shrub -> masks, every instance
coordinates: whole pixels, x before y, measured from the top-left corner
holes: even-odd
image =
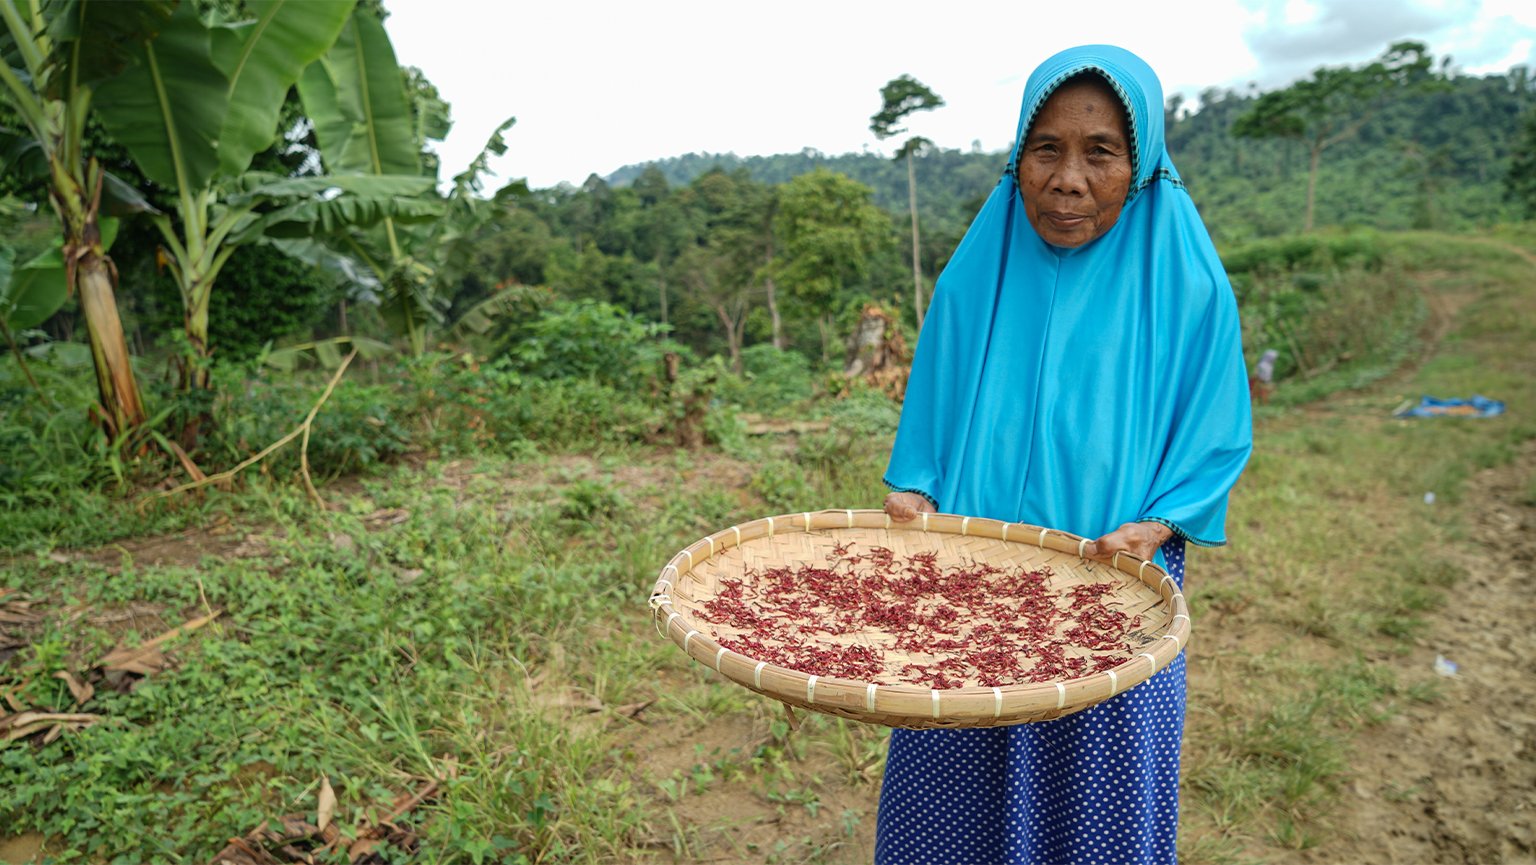
[[[667,328],[659,323],[648,322],[612,304],[582,300],[557,302],[533,320],[509,325],[500,335],[498,360],[505,356],[513,370],[541,379],[589,379],[618,389],[646,387],[659,374],[663,355],[670,351],[682,353],[687,350],[660,338]]]
[[[1423,305],[1396,260],[1397,252],[1372,231],[1289,237],[1255,242],[1223,254],[1239,304],[1246,352],[1250,365],[1267,348],[1279,351],[1274,378],[1311,380],[1329,374],[1323,390],[1359,385],[1383,372],[1404,356],[1424,315]],[[1316,386],[1296,391],[1298,399],[1318,396]]]
[[[848,396],[830,403],[824,414],[829,423],[827,431],[804,436],[799,443],[795,459],[806,469],[820,473],[836,484],[879,471],[871,468],[872,461],[883,463],[889,450],[890,438],[895,432],[900,416],[900,406],[881,391],[855,382]]]
[[[745,411],[771,413],[808,400],[815,394],[815,378],[810,360],[798,351],[776,349],[770,344],[760,344],[744,348],[741,355],[743,373],[739,376],[732,375],[722,379],[718,391],[720,400],[739,406]]]
[[[1270,239],[1249,243],[1222,253],[1221,258],[1229,275],[1250,274],[1267,275],[1309,273],[1326,273],[1343,269],[1379,270],[1386,264],[1388,257],[1385,242],[1375,233],[1368,230],[1338,234],[1309,234]]]

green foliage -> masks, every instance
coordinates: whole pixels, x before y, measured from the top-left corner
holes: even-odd
[[[903,74],[887,83],[881,90],[882,108],[870,119],[870,129],[880,140],[905,132],[906,128],[896,126],[913,112],[936,109],[945,105],[944,99],[910,75]]]
[[[1392,44],[1382,57],[1360,68],[1318,68],[1311,79],[1297,82],[1285,89],[1263,94],[1246,113],[1236,119],[1231,134],[1240,138],[1286,138],[1304,141],[1310,157],[1302,231],[1311,231],[1314,224],[1315,193],[1321,152],[1357,134],[1394,91],[1435,89],[1444,83],[1431,72],[1432,59],[1423,43],[1406,41]]]
[[[1296,379],[1276,396],[1280,403],[1309,401],[1340,387],[1357,387],[1390,371],[1410,352],[1425,314],[1423,304],[1386,241],[1374,233],[1362,232],[1341,235],[1303,236],[1253,243],[1224,254],[1242,314],[1245,346],[1251,365],[1266,348],[1279,351],[1275,380]]]
[[[50,262],[41,262],[35,259],[19,266],[15,265],[15,250],[8,247],[0,247],[0,325],[9,333],[35,327],[53,315],[67,301],[67,289],[62,268],[52,267]]]
[[[320,325],[343,298],[343,289],[334,279],[268,245],[249,244],[235,248],[219,275],[220,290],[212,294],[209,303],[208,338],[220,362],[240,362],[258,356],[269,343],[281,343],[304,336]],[[138,287],[139,326],[150,333],[172,333],[181,326],[183,315],[176,286],[171,279],[144,274]]]
[[[750,412],[777,412],[811,400],[815,392],[815,378],[810,361],[800,352],[775,349],[770,345],[762,344],[748,347],[742,351],[742,375],[723,378],[717,393],[722,400]]]
[[[204,22],[195,3],[182,3],[158,34],[130,42],[134,62],[97,86],[97,110],[111,135],[127,149],[147,176],[162,187],[188,194],[206,188],[217,171],[234,178],[248,169],[254,156],[272,145],[284,99],[301,72],[334,41],[351,5],[345,0],[296,3],[274,0],[246,0],[254,18],[230,24]]]
[[[1519,206],[1527,219],[1536,219],[1536,107],[1528,111],[1523,119],[1519,142],[1510,163],[1506,179],[1506,197]]]
[[[327,169],[336,174],[391,175],[419,175],[422,170],[417,129],[434,129],[438,124],[417,125],[390,42],[379,19],[359,7],[346,22],[334,44],[318,62],[307,67],[297,82],[306,111],[312,120]]]
[[[601,481],[585,479],[579,479],[561,491],[562,503],[558,511],[562,519],[587,523],[600,523],[609,522],[623,515],[628,508],[628,504],[623,494],[608,484]]]
[[[91,424],[87,410],[96,397],[88,347],[79,344],[42,342],[26,349],[27,368],[39,385],[35,390],[12,357],[0,356],[0,513],[0,549],[15,553],[37,548],[104,543],[128,534],[170,531],[205,518],[208,512],[198,505],[170,511],[136,511],[131,502],[139,485],[163,478],[173,469],[151,453],[134,461]]]
[[[1253,242],[1222,250],[1221,257],[1224,266],[1236,289],[1249,276],[1305,272],[1326,272],[1343,268],[1358,268],[1376,272],[1384,266],[1389,254],[1388,243],[1380,233],[1365,231],[1312,235],[1294,235]]]
[[[1334,143],[1331,139],[1352,136],[1394,89],[1414,85],[1422,86],[1431,76],[1432,57],[1423,43],[1406,41],[1393,44],[1380,58],[1359,68],[1321,67],[1314,71],[1312,78],[1299,81],[1284,89],[1263,94],[1232,126],[1232,133],[1238,137],[1261,138],[1276,137],[1305,139],[1320,149]]]
[[[94,490],[113,481],[113,471],[100,452],[100,435],[87,423],[84,410],[92,395],[85,382],[81,382],[77,370],[34,359],[28,365],[54,401],[46,402],[24,377],[14,358],[0,359],[0,500],[7,510],[33,505],[44,505],[74,489]]]
[[[388,358],[378,361],[374,373],[349,372],[338,384],[317,415],[307,449],[311,471],[323,477],[376,470],[413,452],[469,453],[484,450],[518,453],[531,449],[574,450],[646,441],[666,424],[667,410],[653,393],[655,387],[634,370],[614,376],[580,374],[573,377],[547,378],[517,368],[509,357],[483,366],[459,355],[429,354],[416,358]],[[220,464],[234,464],[287,434],[301,422],[320,395],[325,376],[275,372],[225,365],[216,369],[219,398],[211,405],[216,427],[205,449]],[[263,472],[287,478],[299,469],[299,446],[291,445],[263,459]]]
[[[617,388],[632,388],[652,380],[659,374],[662,355],[672,348],[658,338],[667,328],[645,321],[614,305],[586,300],[556,303],[530,321],[510,321],[497,337],[513,369],[533,377],[548,379],[576,378],[587,379]]]
[[[359,6],[329,52],[306,70],[298,85],[325,164],[334,177],[366,178],[376,183],[392,178],[421,177],[436,182],[436,159],[422,159],[427,141],[441,139],[448,131],[448,106],[417,70],[399,69],[389,38],[375,14]],[[419,199],[415,208],[401,208],[402,201],[365,223],[350,217],[330,226],[312,226],[311,233],[329,247],[366,265],[382,290],[378,299],[385,322],[408,342],[412,354],[420,355],[437,342],[436,334],[475,255],[474,246],[507,199],[527,192],[525,183],[508,184],[488,203],[476,197],[488,158],[507,149],[503,134],[514,122],[509,118],[491,134],[480,155],[458,176],[448,197]],[[463,306],[474,306],[485,298],[471,296]]]
[[[792,456],[767,460],[751,479],[751,488],[770,506],[783,513],[833,507],[876,507],[883,496],[880,480],[901,408],[880,390],[856,385],[847,397],[827,403],[816,415],[828,423],[826,431],[803,434],[797,443]]]
[[[855,181],[823,169],[796,178],[784,186],[775,227],[782,240],[784,257],[778,272],[787,289],[811,307],[825,310],[842,300],[846,291],[862,286],[872,270],[872,258],[893,246],[894,232],[890,217],[869,202],[870,190]]]

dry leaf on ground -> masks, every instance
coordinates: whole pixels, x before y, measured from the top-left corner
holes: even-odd
[[[71,673],[67,671],[58,671],[54,673],[54,677],[63,680],[68,688],[77,706],[82,706],[93,698],[95,691],[94,686],[89,682],[82,682]]]
[[[323,832],[330,824],[334,815],[337,803],[337,798],[327,776],[322,776],[318,797],[317,815],[316,826]]]
[[[51,742],[67,730],[78,730],[105,719],[105,715],[72,713],[54,713],[30,711],[22,711],[17,713],[0,716],[0,740],[14,741],[46,731],[44,742]]]
[[[149,675],[164,668],[167,661],[158,647],[164,643],[202,627],[221,615],[222,610],[215,610],[210,614],[191,620],[137,646],[115,649],[96,662],[95,666],[108,671],[123,671],[144,675]]]
[[[209,865],[293,865],[334,860],[332,854],[346,844],[347,861],[352,865],[382,865],[387,861],[397,861],[398,856],[383,857],[380,852],[414,854],[419,848],[419,839],[412,827],[399,825],[394,822],[436,793],[440,782],[431,781],[415,792],[398,795],[385,818],[376,821],[364,820],[356,828],[355,834],[344,830],[335,820],[336,797],[327,777],[322,776],[316,825],[309,823],[304,815],[287,815],[278,819],[274,829],[270,820],[240,838],[231,839],[227,846],[210,860]]]

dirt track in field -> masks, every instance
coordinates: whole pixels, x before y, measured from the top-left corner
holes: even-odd
[[[1516,462],[1480,473],[1468,487],[1468,539],[1447,553],[1465,574],[1406,656],[1394,659],[1410,680],[1438,679],[1441,698],[1432,704],[1415,703],[1384,724],[1361,734],[1352,745],[1354,779],[1338,800],[1333,830],[1320,847],[1297,855],[1294,861],[1309,863],[1536,863],[1536,679],[1530,659],[1536,656],[1536,508],[1526,499],[1536,472],[1536,442],[1526,442]],[[1437,655],[1456,665],[1454,677],[1434,672]]]

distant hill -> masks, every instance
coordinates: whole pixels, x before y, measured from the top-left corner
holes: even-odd
[[[1536,83],[1522,66],[1505,75],[1454,77],[1445,92],[1404,97],[1386,106],[1355,136],[1326,151],[1322,157],[1316,207],[1318,225],[1370,226],[1385,229],[1424,228],[1463,229],[1517,218],[1517,209],[1504,198],[1504,181],[1524,114],[1536,105]],[[1229,133],[1234,120],[1249,108],[1257,95],[1212,88],[1193,107],[1171,102],[1167,114],[1169,150],[1216,240],[1229,242],[1299,230],[1304,202],[1308,155],[1298,142],[1238,140]],[[906,171],[902,164],[873,154],[828,155],[809,148],[798,153],[742,157],[732,154],[692,153],[619,169],[606,178],[611,185],[626,186],[652,164],[674,185],[685,184],[713,167],[745,168],[756,181],[778,184],[819,167],[840,172],[873,188],[876,203],[896,213],[907,209]],[[925,221],[944,233],[957,235],[1001,176],[1007,153],[939,150],[918,161],[919,208]]]

